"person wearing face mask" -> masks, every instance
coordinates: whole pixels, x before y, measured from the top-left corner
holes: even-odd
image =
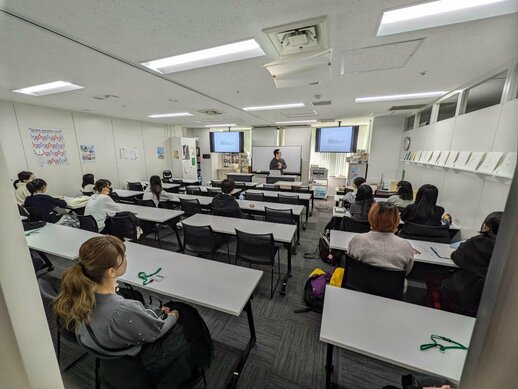
[[[85,217],[89,215],[93,216],[97,223],[99,232],[104,233],[108,233],[110,229],[110,225],[106,225],[107,216],[115,216],[121,210],[117,203],[109,196],[111,184],[107,179],[98,179],[94,186],[94,193],[88,200],[84,213]]]

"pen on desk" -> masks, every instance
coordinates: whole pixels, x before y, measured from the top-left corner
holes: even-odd
[[[442,258],[441,257],[438,253],[435,248],[430,246],[430,248],[438,258]]]

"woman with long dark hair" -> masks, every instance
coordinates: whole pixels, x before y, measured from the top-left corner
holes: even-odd
[[[173,195],[163,190],[161,179],[158,175],[154,175],[150,177],[148,189],[147,187],[145,193],[144,191],[143,200],[153,200],[156,207],[162,201],[167,201],[172,199]]]
[[[89,174],[84,174],[82,178],[81,192],[85,195],[89,196],[93,194],[94,193],[94,189],[95,183],[94,176],[95,175],[87,173]]]
[[[397,192],[395,195],[391,196],[387,199],[387,202],[392,204],[400,208],[404,208],[413,203],[413,189],[411,183],[407,181],[399,181],[396,186],[397,188]]]
[[[368,184],[363,184],[358,187],[354,201],[351,205],[349,211],[353,219],[360,221],[367,221],[371,205],[375,203],[372,188]]]
[[[23,205],[27,197],[31,194],[27,188],[26,185],[36,177],[32,172],[27,171],[23,171],[17,174],[18,179],[13,182],[13,184],[15,191],[15,197],[18,205]]]
[[[157,389],[177,388],[191,378],[198,376],[202,369],[209,367],[213,354],[213,345],[203,320],[197,313],[189,326],[197,328],[197,334],[192,334],[189,328],[183,326],[181,316],[192,314],[189,309],[173,309],[169,306],[163,306],[160,313],[145,308],[140,301],[125,299],[117,294],[117,278],[125,273],[127,267],[126,250],[123,242],[110,235],[90,238],[80,247],[78,263],[66,270],[61,279],[61,291],[52,306],[67,328],[76,332],[80,341],[86,346],[100,353],[115,356],[130,355],[140,359]]]
[[[50,223],[57,223],[61,218],[63,213],[55,209],[58,208],[66,209],[67,205],[65,201],[46,194],[47,188],[47,184],[45,180],[37,178],[27,183],[27,188],[31,194],[30,196],[25,199],[24,205],[29,211],[31,214],[31,209],[38,214],[44,220]]]
[[[438,194],[438,189],[435,185],[425,184],[420,187],[416,195],[415,203],[408,206],[405,209],[401,214],[401,219],[406,222],[424,225],[437,226],[442,225],[441,220],[444,213],[444,208],[436,205]]]
[[[111,227],[106,225],[107,216],[115,216],[121,210],[117,203],[109,196],[111,184],[109,180],[103,179],[96,180],[94,187],[94,193],[88,200],[84,213],[85,217],[89,215],[93,216],[97,223],[99,231],[102,233],[109,233]]]

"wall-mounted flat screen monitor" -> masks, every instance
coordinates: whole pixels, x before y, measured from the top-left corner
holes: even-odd
[[[331,127],[317,128],[316,133],[315,152],[339,153],[347,153],[356,152],[359,128],[359,126],[343,126],[341,127]]]
[[[244,132],[210,132],[210,151],[214,153],[240,153],[244,152]]]

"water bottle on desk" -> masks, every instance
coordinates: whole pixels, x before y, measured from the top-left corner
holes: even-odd
[[[239,200],[242,201],[246,198],[244,198],[244,193],[242,190],[239,196]]]

